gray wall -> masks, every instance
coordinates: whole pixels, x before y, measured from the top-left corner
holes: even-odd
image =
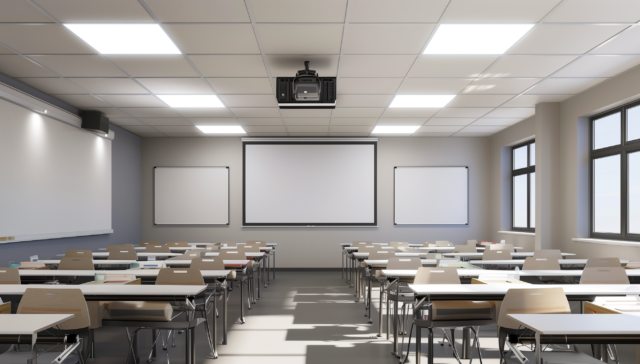
[[[0,266],[8,266],[10,261],[21,261],[28,260],[30,255],[38,255],[40,259],[48,258],[64,252],[68,249],[85,249],[96,250],[110,244],[139,243],[142,235],[141,190],[141,162],[142,138],[112,124],[111,129],[115,131],[116,136],[112,143],[112,225],[114,230],[113,234],[23,242],[0,244]]]
[[[340,267],[340,253],[337,243],[361,240],[378,242],[401,241],[420,243],[429,240],[449,240],[458,244],[468,239],[487,239],[489,235],[489,196],[486,192],[489,187],[489,138],[380,138],[378,144],[378,228],[242,228],[242,144],[239,138],[143,138],[143,239],[151,241],[231,241],[264,240],[278,243],[277,267]],[[393,226],[393,166],[410,166],[412,165],[466,165],[470,167],[470,227]],[[153,226],[153,166],[230,166],[231,214],[230,226]]]

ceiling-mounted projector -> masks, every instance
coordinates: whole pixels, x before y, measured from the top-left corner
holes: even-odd
[[[309,70],[309,61],[304,61],[305,69],[297,72],[295,77],[278,77],[276,82],[277,84],[277,98],[279,109],[335,109],[336,103],[336,77],[326,77],[320,78],[315,70]]]

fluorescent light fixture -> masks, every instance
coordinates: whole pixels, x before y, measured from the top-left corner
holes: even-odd
[[[102,54],[182,54],[158,24],[63,24],[65,26],[83,40]]]
[[[213,95],[156,95],[171,107],[176,108],[219,108],[224,106],[217,96]]]
[[[410,134],[415,132],[421,126],[376,126],[372,132],[374,134]]]
[[[212,126],[195,126],[203,132],[209,134],[245,134],[244,129],[240,126],[223,126],[216,125]]]
[[[451,101],[456,95],[396,95],[389,107],[396,108],[438,108],[443,107]]]
[[[535,24],[441,24],[426,48],[423,54],[502,54],[507,51],[510,47],[530,30]]]

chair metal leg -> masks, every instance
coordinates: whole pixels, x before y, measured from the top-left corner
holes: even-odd
[[[451,335],[450,337],[448,333],[447,335],[447,331],[448,329],[444,329],[444,334],[447,339],[451,344],[452,349],[454,357],[455,357],[459,364],[461,364],[460,358],[457,351],[455,344],[454,337],[454,330],[456,329],[449,329],[450,331]]]
[[[382,337],[383,314],[383,305],[384,289],[384,285],[381,281],[380,286],[379,307],[379,328],[378,332],[377,337]]]

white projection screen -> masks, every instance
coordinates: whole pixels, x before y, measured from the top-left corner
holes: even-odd
[[[376,142],[244,142],[244,214],[243,225],[248,226],[375,226],[377,222],[376,214]]]
[[[395,225],[410,224],[451,225],[468,225],[469,221],[468,206],[468,167],[395,167],[394,178],[394,221]]]
[[[158,225],[163,224],[188,225],[220,225],[229,224],[229,167],[154,167],[154,223]]]

